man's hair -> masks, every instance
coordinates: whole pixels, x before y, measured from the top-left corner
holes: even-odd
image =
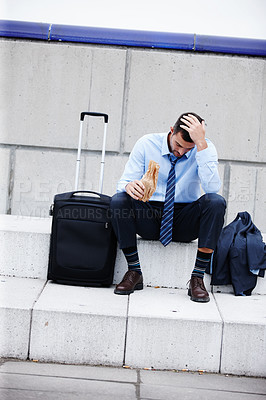
[[[180,125],[184,125],[184,122],[180,121],[182,120],[180,119],[189,114],[191,114],[194,116],[198,119],[201,124],[203,120],[200,116],[193,112],[185,112],[187,113],[183,113],[178,119],[174,125],[173,129],[173,133],[176,134],[179,132],[180,132],[182,139],[187,142],[193,143],[193,141],[190,136],[188,132],[184,129],[180,127]]]

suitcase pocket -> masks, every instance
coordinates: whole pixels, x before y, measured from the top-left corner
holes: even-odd
[[[111,231],[111,226],[107,222],[103,222],[83,220],[61,219],[60,218],[56,221],[58,222],[57,231],[56,261],[59,266],[63,268],[96,271],[103,268],[107,261]]]

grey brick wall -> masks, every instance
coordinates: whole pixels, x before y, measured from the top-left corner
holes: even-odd
[[[266,144],[265,137],[266,115],[266,58],[189,52],[93,45],[58,43],[25,40],[1,39],[0,44],[1,73],[0,78],[0,164],[0,213],[47,217],[54,194],[72,189],[74,185],[76,150],[78,139],[80,112],[88,110],[109,113],[104,192],[111,195],[115,192],[117,182],[123,170],[128,155],[137,139],[146,133],[167,131],[183,111],[195,111],[204,117],[207,123],[207,136],[216,144],[220,163],[219,167],[223,185],[221,192],[228,202],[227,224],[233,219],[238,211],[249,211],[259,230],[266,231]],[[88,119],[85,123],[80,181],[80,189],[98,190],[103,123],[97,119]]]

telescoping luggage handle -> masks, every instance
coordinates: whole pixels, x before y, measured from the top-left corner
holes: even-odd
[[[103,183],[104,168],[105,158],[106,136],[107,133],[108,115],[103,113],[93,112],[81,112],[80,119],[80,123],[79,140],[77,156],[76,168],[75,185],[74,190],[76,191],[78,190],[79,172],[80,168],[80,164],[81,150],[82,140],[83,122],[86,115],[90,116],[99,117],[103,117],[104,119],[104,129],[103,142],[102,151],[101,168],[99,184],[99,192],[102,193]]]

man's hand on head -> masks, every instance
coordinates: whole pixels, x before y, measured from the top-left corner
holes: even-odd
[[[180,119],[186,125],[180,125],[180,127],[187,131],[195,144],[197,148],[197,151],[200,151],[208,147],[207,144],[205,137],[205,126],[204,119],[201,124],[198,119],[193,115],[192,114],[189,114]]]
[[[143,198],[144,194],[145,187],[143,183],[142,182],[138,180],[134,180],[134,181],[128,183],[125,188],[126,191],[129,196],[136,200],[140,200]]]

